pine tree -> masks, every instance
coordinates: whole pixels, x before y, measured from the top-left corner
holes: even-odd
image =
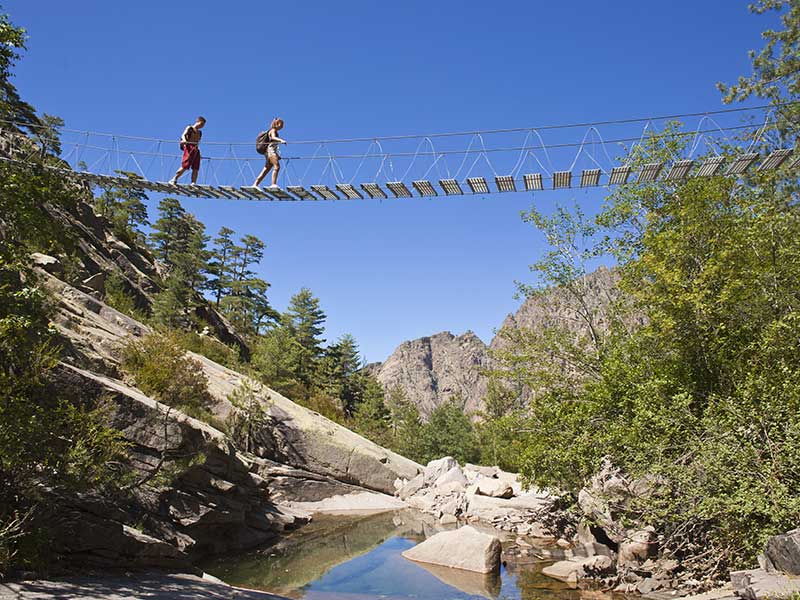
[[[383,388],[376,378],[367,375],[364,379],[364,391],[363,400],[357,407],[353,415],[355,428],[357,432],[380,445],[384,445],[389,441],[391,414],[385,403]]]
[[[213,240],[215,246],[211,253],[209,264],[209,272],[212,276],[208,282],[208,288],[212,293],[214,297],[216,306],[219,306],[221,298],[229,292],[233,278],[233,253],[236,246],[232,238],[234,231],[226,227],[222,227],[218,233],[218,237]]]
[[[183,328],[190,324],[189,312],[192,305],[194,294],[192,290],[180,273],[174,272],[168,275],[163,288],[155,297],[152,308],[154,322],[161,325],[177,328]]]
[[[322,344],[325,340],[320,337],[324,331],[323,325],[326,319],[326,315],[320,307],[319,299],[315,297],[309,288],[303,288],[292,297],[285,316],[287,324],[300,344],[315,358],[320,357]]]
[[[297,341],[288,329],[278,325],[266,331],[258,340],[254,349],[251,361],[251,365],[265,384],[279,392],[293,399],[305,398],[308,394],[298,375],[300,371],[302,358],[304,351]]]
[[[240,239],[242,247],[235,247],[236,263],[236,280],[240,282],[245,281],[250,278],[254,277],[255,273],[250,270],[250,266],[259,263],[263,258],[265,247],[265,243],[255,236],[247,234]]]
[[[158,205],[159,218],[153,225],[153,232],[150,237],[156,257],[166,265],[170,265],[171,255],[179,244],[178,237],[181,229],[185,229],[185,211],[178,200],[173,198],[164,198]]]
[[[315,376],[315,380],[320,389],[330,396],[338,399],[343,413],[347,416],[352,416],[358,405],[364,398],[364,391],[367,384],[364,375],[360,371],[362,364],[356,340],[351,334],[345,334],[334,344],[325,349],[322,357],[319,362]]]
[[[145,192],[131,187],[122,186],[105,188],[102,194],[95,199],[95,210],[112,222],[117,233],[127,234],[136,241],[143,242],[145,238],[141,228],[150,224],[145,203],[149,198]],[[135,173],[117,170],[118,174],[133,179],[139,178]]]
[[[303,350],[299,376],[306,385],[310,386],[317,363],[322,354],[322,344],[325,340],[320,337],[324,331],[325,314],[320,307],[318,298],[314,297],[310,289],[303,288],[291,298],[289,307],[283,317],[284,323]]]
[[[173,253],[171,262],[174,270],[182,275],[189,288],[197,292],[204,290],[208,268],[209,251],[205,248],[209,239],[205,232],[205,226],[192,213],[185,213],[179,222],[173,247]]]
[[[274,310],[268,300],[266,293],[270,284],[260,278],[252,278],[241,281],[235,281],[231,283],[230,294],[222,299],[220,306],[222,311],[230,321],[240,332],[251,335],[256,335],[263,331],[264,327],[271,322],[279,322],[280,314]]]
[[[177,327],[187,326],[190,322],[188,315],[198,299],[197,293],[204,288],[205,274],[208,268],[208,253],[206,249],[208,238],[205,234],[205,227],[194,215],[186,212],[177,200],[166,197],[158,206],[160,217],[154,225],[154,232],[151,236],[155,249],[155,255],[169,268],[164,288],[154,302],[153,311],[156,322]]]
[[[418,409],[407,397],[402,387],[394,385],[386,394],[386,404],[390,412],[391,448],[400,454],[414,460],[420,460],[420,434],[423,426]]]
[[[265,243],[254,235],[246,235],[241,238],[241,246],[234,245],[230,239],[231,230],[223,230],[217,240],[223,251],[218,252],[215,267],[219,274],[214,284],[219,289],[218,298],[226,288],[229,294],[221,299],[219,305],[224,313],[238,330],[245,334],[256,335],[271,321],[278,321],[280,317],[279,313],[273,309],[268,300],[267,294],[270,284],[257,276],[251,267],[257,264],[263,259]],[[227,265],[223,266],[223,254]]]

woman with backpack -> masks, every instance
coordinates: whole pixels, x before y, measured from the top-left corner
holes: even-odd
[[[265,165],[252,186],[257,187],[272,168],[272,183],[271,188],[278,188],[277,183],[277,179],[280,169],[280,162],[281,158],[279,152],[278,147],[281,143],[286,144],[286,141],[278,137],[278,132],[284,127],[284,121],[280,118],[274,118],[268,131],[259,134],[256,145],[257,152],[265,155],[266,161]]]

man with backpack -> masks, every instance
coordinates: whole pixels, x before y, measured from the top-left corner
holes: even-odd
[[[256,143],[256,151],[265,156],[266,162],[252,187],[257,187],[272,168],[272,183],[271,188],[278,188],[277,183],[277,179],[280,168],[280,161],[281,159],[278,147],[280,143],[286,144],[286,141],[278,137],[278,131],[282,129],[284,125],[284,121],[280,118],[274,118],[268,130],[259,134]]]
[[[201,157],[199,149],[199,145],[202,135],[202,130],[207,120],[202,116],[198,116],[195,123],[186,127],[181,137],[180,144],[180,148],[183,152],[181,167],[169,183],[172,184],[177,184],[179,178],[188,170],[192,169],[191,183],[196,184],[198,173],[200,167]]]

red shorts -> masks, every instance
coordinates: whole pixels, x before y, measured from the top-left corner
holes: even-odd
[[[181,166],[184,169],[199,170],[200,167],[201,157],[199,149],[197,145],[189,144],[184,144],[183,156]]]

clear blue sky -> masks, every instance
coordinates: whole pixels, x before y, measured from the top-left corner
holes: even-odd
[[[67,127],[173,139],[198,112],[209,118],[204,140],[250,140],[274,114],[285,118],[284,138],[297,140],[513,127],[711,110],[722,107],[715,82],[751,72],[746,50],[761,47],[760,34],[775,18],[749,15],[745,2],[726,0],[519,2],[430,1],[380,2],[139,1],[127,3],[102,0],[4,0],[2,9],[29,32],[29,50],[17,66],[15,81],[23,97],[40,110],[64,117]],[[355,335],[367,360],[383,360],[401,341],[445,330],[460,333],[470,328],[488,342],[506,314],[517,309],[514,280],[530,280],[527,266],[542,254],[542,238],[518,217],[533,202],[544,209],[574,199],[592,210],[602,201],[602,190],[378,202],[266,204],[187,200],[183,204],[203,221],[212,235],[222,226],[261,237],[268,245],[260,275],[272,283],[271,300],[281,311],[301,285],[312,288],[328,315],[328,339],[347,332]]]

